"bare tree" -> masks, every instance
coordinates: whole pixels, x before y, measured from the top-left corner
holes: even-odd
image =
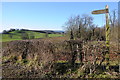
[[[113,10],[112,14],[109,13],[110,18],[110,22],[113,28],[114,26],[115,28],[115,25],[117,21],[117,17],[116,12],[117,14],[116,10]]]
[[[119,33],[118,35],[119,29],[118,22],[118,18],[117,13],[118,15],[117,10],[113,10],[110,14],[109,12],[110,20],[111,30],[110,39],[112,43],[114,43],[115,46],[118,47],[120,46],[118,45],[119,43]],[[117,49],[119,48],[115,48]]]
[[[69,18],[67,22],[66,21],[65,25],[67,29],[67,32],[72,36],[74,36],[74,38],[79,38],[87,40],[89,36],[88,33],[89,35],[88,30],[89,32],[90,28],[94,26],[93,23],[93,18],[90,16],[85,14],[80,17],[80,15],[74,16]],[[94,33],[94,28],[93,30],[93,35]]]

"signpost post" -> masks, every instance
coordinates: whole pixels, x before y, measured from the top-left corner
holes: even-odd
[[[105,9],[100,10],[96,10],[91,13],[94,14],[105,14],[106,18],[106,49],[107,47],[106,57],[107,65],[109,65],[109,54],[110,40],[110,31],[109,20],[108,15],[109,11],[108,6],[107,4],[105,7]],[[109,66],[108,67],[109,69]]]

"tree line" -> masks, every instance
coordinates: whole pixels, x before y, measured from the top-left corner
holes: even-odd
[[[35,37],[36,36],[32,33],[29,34],[24,31],[29,31],[26,29],[12,29],[8,30],[3,30],[2,34],[8,34],[9,38],[11,38],[12,39],[15,34],[13,33],[9,33],[15,31],[15,33],[20,33],[20,35],[21,33],[20,38],[24,40],[27,39],[34,39]]]
[[[79,38],[84,41],[98,40],[102,40],[105,41],[105,25],[104,25],[101,27],[100,27],[97,25],[93,23],[94,18],[93,17],[86,14],[84,14],[81,16],[82,15],[71,16],[67,21],[64,26],[66,29],[67,36],[68,34],[70,37],[70,39],[75,39]],[[118,40],[118,21],[116,13],[117,13],[116,10],[113,10],[113,12],[109,14],[109,18],[110,26],[111,29],[110,30],[111,34],[109,35],[111,36],[110,39],[111,40]]]

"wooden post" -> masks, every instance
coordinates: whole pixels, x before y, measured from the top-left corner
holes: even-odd
[[[110,31],[109,20],[108,16],[109,17],[108,15],[110,14],[106,13],[106,47],[107,49],[105,59],[106,57],[106,69],[109,70],[109,59],[110,47]],[[106,8],[107,11],[108,9],[108,5],[107,4],[105,8]]]
[[[109,53],[110,41],[110,29],[109,22],[108,13],[106,13],[106,46]],[[105,8],[106,8],[107,11],[108,9],[108,5],[107,4]]]
[[[109,70],[109,60],[110,46],[110,32],[109,19],[109,15],[108,17],[109,13],[108,4],[107,6],[106,4],[105,9],[92,11],[92,14],[104,14],[105,12],[106,20],[106,31],[105,29],[106,33],[105,36],[106,34],[106,47],[107,49],[105,57],[106,61],[106,65],[107,67],[105,68]]]

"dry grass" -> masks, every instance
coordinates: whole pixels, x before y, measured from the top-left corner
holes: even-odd
[[[73,72],[71,72],[70,65],[68,64],[71,59],[71,53],[69,45],[64,42],[69,39],[66,37],[55,37],[55,38],[37,39],[30,40],[12,41],[7,43],[3,43],[3,58],[2,56],[3,62],[2,66],[3,68],[3,77],[16,77],[22,78],[20,77],[42,77],[40,78],[49,77],[58,77],[56,78],[63,77],[69,77],[71,76],[73,78],[82,76],[83,77],[91,77],[91,75],[85,76],[82,75],[86,74],[81,72],[80,73],[76,71],[83,68],[79,68],[79,64],[76,68]],[[97,63],[98,65],[99,63],[99,61],[103,51],[104,51],[105,48],[104,47],[105,42],[98,42],[94,41],[96,42],[91,42],[84,44],[83,49],[83,53],[89,54],[85,57],[87,58],[86,61],[91,62],[95,59],[90,55],[96,54],[100,54],[96,56],[100,57]],[[110,58],[110,64],[114,66],[118,65],[118,58],[119,60],[118,54],[111,51]],[[60,70],[66,71],[66,72],[59,75],[58,74]],[[104,76],[101,72],[101,76],[100,73],[98,76],[94,75],[94,77],[99,77]],[[59,65],[55,68],[55,64]],[[76,61],[77,63],[75,64],[77,64],[81,63]],[[104,77],[109,77],[105,73],[106,76]],[[104,62],[103,63],[104,65]]]

